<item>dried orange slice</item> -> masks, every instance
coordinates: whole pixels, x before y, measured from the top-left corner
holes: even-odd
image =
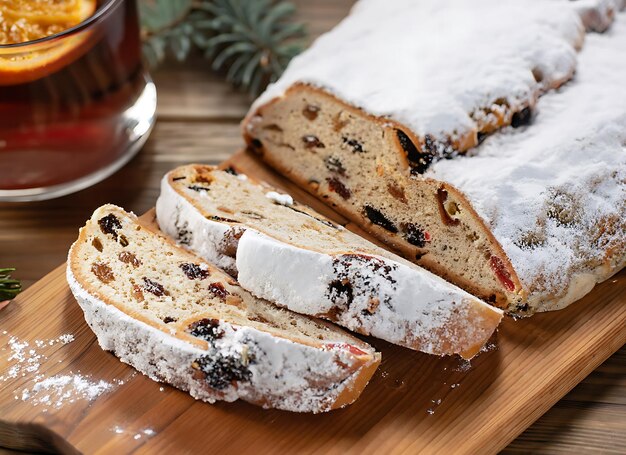
[[[28,82],[46,75],[72,61],[78,48],[85,39],[88,33],[84,32],[43,43],[27,43],[56,34],[76,25],[93,15],[96,9],[96,0],[0,0],[0,85]],[[17,48],[2,45],[23,44]]]

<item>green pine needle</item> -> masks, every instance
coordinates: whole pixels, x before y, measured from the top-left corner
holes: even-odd
[[[306,34],[303,24],[289,22],[296,8],[289,2],[270,0],[202,0],[191,3],[187,0],[177,0],[175,7],[154,6],[154,0],[141,0],[145,4],[141,9],[144,40],[144,54],[149,64],[154,67],[170,55],[181,61],[185,60],[193,49],[199,49],[211,62],[211,68],[223,74],[227,81],[247,91],[254,96],[264,89],[267,84],[276,80],[282,73],[291,59],[302,50],[301,40]]]
[[[0,271],[0,301],[9,300],[13,299],[22,289],[20,281],[16,279],[12,279],[10,273],[16,270],[13,268],[2,268]]]

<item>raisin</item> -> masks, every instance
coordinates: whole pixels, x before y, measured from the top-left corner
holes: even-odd
[[[324,162],[326,167],[329,171],[337,173],[342,176],[345,176],[346,169],[343,166],[342,162],[337,158],[332,156],[329,156],[324,159]]]
[[[329,190],[338,194],[343,198],[347,200],[351,196],[351,192],[341,181],[334,177],[330,178],[326,179],[329,187]]]
[[[511,127],[516,128],[530,124],[532,116],[531,108],[527,106],[520,111],[514,113],[511,120]]]
[[[142,302],[145,300],[144,295],[142,291],[142,288],[138,285],[133,283],[131,294],[137,301]]]
[[[212,283],[208,286],[208,290],[215,296],[223,300],[225,300],[228,295],[230,295],[230,291],[229,293],[225,288],[223,284],[219,282],[216,282]]]
[[[352,152],[355,153],[365,153],[365,151],[361,143],[355,139],[350,139],[344,136],[342,136],[342,138],[343,142],[352,148]]]
[[[402,130],[396,129],[396,134],[401,146],[405,152],[409,161],[417,162],[421,156],[420,152],[416,146],[411,140],[406,133],[405,134]]]
[[[478,132],[477,135],[477,144],[481,144],[486,138],[489,135],[486,133],[482,132]]]
[[[403,130],[396,129],[396,133],[398,140],[408,159],[411,169],[411,175],[422,174],[428,169],[433,160],[436,149],[433,138],[426,134],[424,152],[420,151],[407,134],[402,131]]]
[[[344,303],[349,307],[352,303],[354,298],[354,294],[352,285],[348,279],[344,279],[342,280],[335,280],[329,283],[328,290],[328,297],[335,303],[338,299]]]
[[[115,280],[115,277],[113,273],[111,268],[106,264],[102,263],[92,263],[91,270],[98,279],[105,284]]]
[[[124,263],[130,264],[135,268],[139,267],[141,265],[141,261],[132,253],[126,251],[119,253],[118,258],[119,260]]]
[[[372,223],[377,225],[393,233],[397,233],[398,229],[392,221],[388,218],[379,210],[373,207],[366,205],[364,209],[365,214]]]
[[[117,230],[122,228],[121,222],[119,220],[114,214],[110,214],[98,220],[101,231],[106,234],[111,234],[113,238],[117,240]]]
[[[507,269],[505,265],[503,260],[493,254],[490,258],[490,266],[498,279],[502,284],[509,292],[513,292],[515,289],[515,285],[512,280],[510,273]]]
[[[149,279],[145,277],[142,277],[144,283],[143,287],[146,291],[151,293],[157,296],[169,295],[169,292],[159,283],[153,280]]]
[[[235,381],[249,381],[252,376],[251,372],[246,366],[241,356],[229,353],[224,353],[218,351],[210,355],[201,357],[195,360],[192,366],[204,373],[207,384],[214,389],[221,390],[226,388],[231,385]]]
[[[311,149],[312,148],[325,148],[325,145],[319,140],[317,136],[313,135],[306,135],[302,137],[302,138],[305,148]]]
[[[406,204],[407,200],[403,187],[400,186],[394,183],[388,183],[387,188],[388,192],[396,199]]]
[[[220,243],[220,248],[219,252],[224,255],[235,259],[239,240],[245,231],[244,229],[238,228],[232,228],[225,233],[221,242]]]
[[[220,321],[216,319],[205,318],[194,322],[188,327],[188,331],[191,335],[205,340],[210,342],[216,339],[223,338],[224,332],[220,327]]]
[[[104,251],[103,250],[103,246],[99,238],[95,237],[91,242],[93,247],[100,252]]]
[[[443,222],[447,226],[456,226],[460,224],[460,220],[452,218],[445,207],[445,203],[447,199],[448,195],[447,191],[443,188],[439,188],[437,191],[437,196],[439,212]]]
[[[525,304],[518,304],[517,307],[517,312],[526,313],[530,310],[530,307],[528,303],[523,303]]]
[[[176,318],[169,316],[167,316],[162,319],[164,323],[168,324],[169,323],[176,322],[177,320]]]
[[[263,148],[263,144],[262,143],[259,139],[255,138],[254,137],[251,141],[251,145],[256,149],[261,149]]]
[[[415,224],[411,223],[403,223],[402,227],[405,234],[404,237],[409,243],[420,248],[424,247],[429,239],[429,235],[419,226]]]
[[[230,174],[236,176],[238,175],[238,173],[233,166],[229,166],[223,171]]]
[[[204,186],[196,185],[188,185],[187,188],[194,191],[199,192],[203,191],[208,192],[209,190],[209,188]]]
[[[305,118],[306,118],[311,121],[316,119],[320,110],[321,109],[317,106],[308,104],[305,108],[304,108],[302,112]]]
[[[122,247],[127,247],[129,244],[129,242],[127,238],[123,234],[119,236],[119,242]]]
[[[198,279],[202,280],[206,279],[209,275],[208,270],[202,268],[198,265],[193,263],[183,263],[179,265],[184,274],[191,280]]]

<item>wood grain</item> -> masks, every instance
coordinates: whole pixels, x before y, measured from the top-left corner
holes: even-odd
[[[87,190],[57,200],[24,204],[0,204],[0,266],[13,265],[19,267],[18,275],[28,287],[64,261],[68,247],[77,235],[77,230],[98,206],[107,202],[113,202],[141,214],[153,206],[158,192],[158,183],[163,174],[173,167],[190,162],[218,163],[242,146],[238,123],[250,102],[249,97],[233,90],[212,74],[206,61],[198,60],[183,65],[170,62],[155,74],[159,97],[158,120],[155,131],[141,153],[123,169],[105,181]],[[626,346],[599,367],[505,449],[503,453],[623,453],[626,440]],[[296,0],[299,14],[313,36],[331,28],[349,10],[352,0],[317,0],[313,2]],[[6,325],[8,309],[0,311],[0,333]],[[30,305],[31,297],[26,293],[21,305]],[[355,445],[360,438],[358,434],[352,435]],[[41,320],[40,312],[34,320]]]
[[[346,409],[316,416],[261,409],[245,403],[210,405],[195,401],[184,393],[149,380],[99,348],[64,280],[64,267],[59,267],[16,299],[2,313],[4,343],[12,335],[33,344],[35,339],[54,339],[68,332],[75,336],[73,343],[46,348],[46,359],[37,371],[5,381],[0,394],[0,444],[12,448],[36,450],[42,445],[64,451],[75,450],[83,452],[97,448],[109,452],[159,453],[168,451],[201,452],[208,447],[218,453],[241,453],[254,445],[256,452],[297,452],[386,453],[390,452],[469,453],[497,453],[626,341],[626,271],[597,287],[592,293],[566,310],[517,321],[507,317],[499,330],[496,349],[483,353],[469,365],[457,358],[437,358],[372,339],[368,340],[383,353],[383,363],[359,401]],[[77,371],[95,381],[103,380],[114,385],[113,390],[90,401],[81,398],[57,408],[37,406],[20,398],[38,373],[48,377]],[[285,190],[288,184],[244,152],[229,160],[245,173],[269,181]],[[582,428],[579,448],[626,451],[624,443],[601,438],[594,431]],[[13,365],[8,352],[0,358],[0,371],[6,371]],[[294,197],[302,203],[315,203],[311,196],[295,190]],[[552,429],[548,425],[538,440],[548,439]],[[334,217],[330,208],[324,214]]]

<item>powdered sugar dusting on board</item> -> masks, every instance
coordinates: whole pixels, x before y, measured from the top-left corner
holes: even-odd
[[[558,306],[564,306],[589,291],[597,281],[604,279],[623,264],[625,247],[626,173],[626,24],[626,13],[620,13],[610,31],[603,35],[590,34],[580,55],[576,78],[557,93],[547,95],[538,102],[538,112],[532,126],[520,129],[510,129],[490,138],[467,157],[436,163],[426,175],[450,182],[466,194],[480,215],[485,219],[512,262],[525,286],[532,292],[530,302],[539,300],[552,293],[563,294]],[[570,294],[563,293],[569,284]]]
[[[419,135],[429,135],[443,140],[461,138],[475,133],[482,112],[502,100],[515,112],[532,103],[542,91],[570,77],[576,65],[576,47],[580,45],[584,31],[578,14],[564,2],[546,2],[542,0],[448,0],[426,1],[402,0],[362,0],[355,5],[350,15],[331,31],[321,37],[304,53],[292,60],[282,77],[256,101],[250,112],[274,98],[283,95],[291,84],[302,82],[323,88],[346,101],[374,115],[388,117],[402,123]],[[533,70],[542,77],[533,77]]]
[[[47,378],[36,378],[31,389],[26,388],[22,390],[21,401],[28,401],[34,406],[41,405],[57,409],[61,407],[66,403],[73,403],[78,400],[83,399],[92,401],[98,397],[103,393],[112,389],[113,385],[103,380],[97,381],[93,381],[89,377],[71,372],[69,374],[52,376]]]
[[[61,347],[74,341],[74,335],[68,333],[52,339],[37,339],[33,342],[27,341],[3,331],[1,335],[9,339],[1,350],[5,352],[3,362],[6,361],[6,369],[0,377],[0,383],[23,379],[20,386],[14,390],[14,399],[27,402],[34,406],[41,406],[46,413],[50,409],[58,409],[66,403],[72,403],[78,400],[93,400],[102,394],[112,389],[114,385],[102,380],[96,381],[79,372],[47,376],[39,371],[48,362],[62,363],[62,360],[55,361],[50,359]]]

